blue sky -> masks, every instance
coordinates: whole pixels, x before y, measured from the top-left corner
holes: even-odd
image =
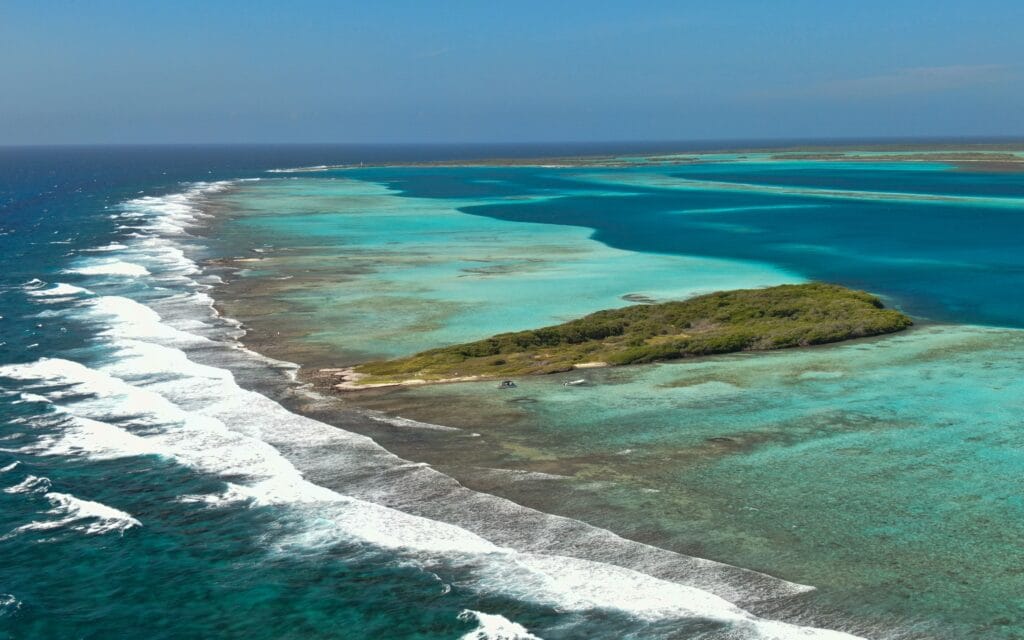
[[[380,0],[362,2],[92,1],[3,0],[0,4],[0,144],[186,142],[407,142],[668,140],[907,136],[1024,136],[1024,0],[859,0],[586,1]]]

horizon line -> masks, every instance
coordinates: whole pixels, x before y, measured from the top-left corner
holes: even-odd
[[[153,147],[275,147],[330,147],[334,146],[367,147],[481,147],[492,146],[519,147],[564,145],[570,146],[623,145],[731,145],[756,143],[770,146],[781,145],[827,143],[874,144],[878,145],[913,142],[939,144],[946,142],[973,142],[979,144],[1024,142],[1024,134],[988,135],[952,134],[928,136],[848,136],[826,137],[818,136],[788,137],[654,139],[560,140],[500,141],[491,140],[481,141],[333,141],[320,142],[300,141],[192,141],[170,142],[163,141],[143,142],[51,142],[29,143],[0,143],[0,149],[44,148]]]

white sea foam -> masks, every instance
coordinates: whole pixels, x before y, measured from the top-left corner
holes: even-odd
[[[40,455],[51,455],[64,456],[81,455],[100,460],[135,456],[156,455],[169,458],[174,458],[173,452],[150,439],[137,436],[113,425],[83,417],[71,416],[62,426],[59,435],[41,436],[35,444],[27,446],[23,451]]]
[[[121,216],[130,219],[137,218],[143,220],[143,228],[154,233],[173,236],[187,234],[189,228],[195,226],[201,219],[210,217],[197,206],[196,199],[205,195],[222,191],[230,187],[232,182],[223,181],[211,183],[196,183],[183,192],[161,196],[146,196],[127,201],[122,208]]]
[[[228,481],[226,490],[220,493],[210,494],[188,494],[177,497],[177,501],[184,503],[195,503],[204,504],[214,508],[250,501],[251,497],[242,486]]]
[[[129,529],[142,526],[140,521],[125,512],[101,503],[82,499],[68,493],[51,492],[44,494],[52,507],[47,513],[56,519],[33,521],[17,528],[3,537],[5,538],[29,531],[48,531],[62,529],[68,529],[91,535],[98,535],[116,532],[122,534]]]
[[[0,473],[5,473],[13,470],[20,466],[21,462],[17,460],[5,466],[0,469]]]
[[[65,270],[65,273],[69,273],[92,276],[121,276],[132,277],[145,276],[150,274],[149,270],[140,265],[119,260],[105,260],[103,261],[86,264]]]
[[[98,502],[84,500],[67,493],[52,492],[45,495],[53,506],[51,514],[64,517],[56,521],[38,522],[27,525],[22,529],[47,530],[70,525],[71,528],[89,534],[102,534],[114,532],[123,533],[130,528],[142,526],[140,521],[125,512]]]
[[[6,493],[13,494],[46,493],[51,488],[51,481],[45,477],[38,477],[34,475],[28,475],[23,481],[15,485],[7,487],[2,490]]]
[[[103,252],[123,250],[128,248],[127,245],[120,243],[110,243],[103,246],[90,248],[86,251],[93,252]]]
[[[460,640],[542,640],[537,636],[532,634],[523,626],[497,614],[488,614],[468,609],[462,611],[457,618],[463,621],[477,623],[477,628],[461,636]]]
[[[840,632],[810,628],[758,618],[724,599],[699,589],[658,579],[646,574],[599,562],[539,554],[518,554],[512,572],[503,575],[500,570],[490,572],[484,585],[490,585],[492,580],[506,580],[521,597],[565,611],[618,610],[644,620],[672,619],[677,618],[713,620],[728,625],[736,638],[780,639],[787,638],[813,638],[819,640],[853,640],[855,636]]]
[[[176,329],[161,321],[160,316],[149,307],[126,297],[118,296],[101,296],[89,301],[86,313],[93,319],[103,321],[98,330],[101,335],[108,338],[134,338],[150,340],[160,340],[177,344],[194,344],[205,341],[199,336]]]
[[[19,394],[19,399],[15,403],[50,403],[50,400],[40,395],[32,393],[23,393],[25,392]]]
[[[0,594],[0,616],[12,614],[16,612],[21,608],[22,604],[13,594]]]
[[[28,295],[39,298],[60,297],[66,297],[92,293],[86,289],[65,283],[57,283],[53,286],[46,289],[34,289],[27,292]]]

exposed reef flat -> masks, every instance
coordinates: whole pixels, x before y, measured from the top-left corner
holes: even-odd
[[[601,311],[562,324],[531,330],[500,334],[486,339],[427,351],[405,358],[365,363],[349,369],[329,371],[336,376],[338,389],[349,390],[384,385],[467,381],[489,378],[554,373],[579,368],[632,364],[743,351],[760,351],[821,344],[897,332],[912,325],[911,319],[898,311],[884,309],[880,299],[868,293],[822,282],[720,292],[684,300]]]

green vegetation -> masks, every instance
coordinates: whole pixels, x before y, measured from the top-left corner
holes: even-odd
[[[830,284],[814,283],[720,292],[685,300],[600,311],[563,324],[533,330],[502,334],[474,342],[430,350],[402,359],[366,363],[355,368],[360,384],[394,383],[412,380],[429,381],[473,376],[504,377],[562,372],[587,363],[621,365],[743,351],[768,350],[820,344],[899,331],[911,326],[912,320],[900,312],[884,309],[880,299],[870,294]]]

